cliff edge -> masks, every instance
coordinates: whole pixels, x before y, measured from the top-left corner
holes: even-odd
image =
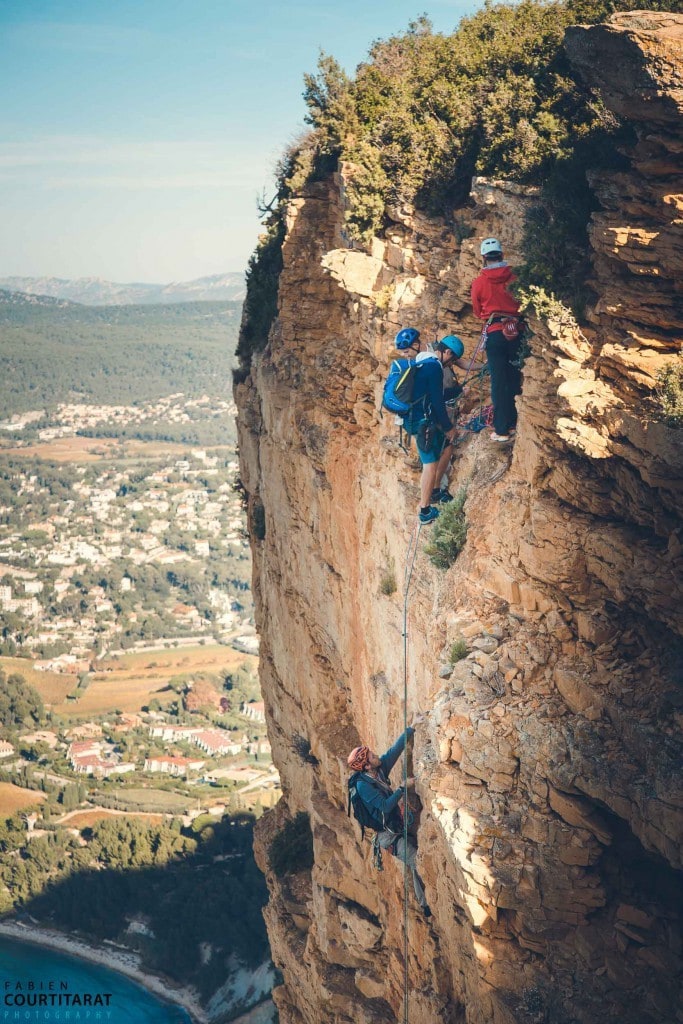
[[[601,205],[591,224],[595,302],[583,331],[559,305],[533,321],[514,450],[497,449],[484,434],[469,436],[458,447],[453,482],[467,488],[465,548],[447,572],[434,567],[423,550],[429,526],[421,532],[409,604],[408,713],[425,712],[411,755],[420,805],[419,862],[434,916],[426,922],[410,903],[408,923],[409,1020],[415,1024],[556,1024],[616,1019],[625,1024],[681,1022],[680,968],[683,710],[681,434],[654,415],[657,372],[674,360],[683,327],[681,224],[682,16],[637,13],[615,16],[608,25],[570,29],[566,45],[573,64],[634,127],[623,171],[590,180]],[[472,203],[451,226],[406,208],[393,210],[385,238],[365,249],[348,248],[344,227],[346,169],[305,189],[288,207],[278,312],[265,352],[254,357],[247,380],[236,385],[242,480],[248,496],[263,689],[275,762],[282,776],[283,801],[259,823],[256,853],[272,893],[266,915],[272,952],[284,980],[274,994],[283,1024],[386,1024],[405,1017],[402,866],[389,856],[380,874],[346,809],[346,754],[361,740],[383,752],[403,729],[402,582],[418,497],[415,457],[400,450],[392,417],[380,418],[377,407],[397,328],[412,323],[437,337],[456,329],[472,352],[479,329],[467,304],[481,237],[497,235],[514,264],[531,190],[501,182],[475,180]],[[269,865],[269,843],[300,810],[311,818],[313,867],[278,878]],[[467,655],[451,665],[454,642],[464,641]]]

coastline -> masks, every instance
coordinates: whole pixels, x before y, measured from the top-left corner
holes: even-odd
[[[131,950],[125,950],[121,947],[95,946],[62,932],[33,925],[25,925],[15,921],[0,921],[0,935],[67,954],[99,965],[127,976],[165,1002],[178,1005],[187,1011],[193,1024],[208,1024],[208,1017],[199,1003],[195,990],[188,986],[183,986],[166,977],[148,973],[141,967],[139,955]]]

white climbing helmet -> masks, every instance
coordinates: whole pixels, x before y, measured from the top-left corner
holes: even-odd
[[[500,242],[494,237],[490,237],[483,240],[480,247],[481,256],[484,257],[499,253],[502,254],[502,247]]]

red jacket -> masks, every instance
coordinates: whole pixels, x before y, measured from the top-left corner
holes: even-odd
[[[517,314],[521,305],[507,290],[507,286],[517,279],[508,265],[502,267],[484,268],[471,284],[471,295],[473,310],[476,316],[485,320],[494,313]]]

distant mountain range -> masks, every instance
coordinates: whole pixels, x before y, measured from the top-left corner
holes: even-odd
[[[85,278],[70,280],[56,278],[8,277],[0,278],[0,289],[73,302],[90,306],[133,305],[152,305],[207,301],[241,301],[245,296],[244,273],[227,273],[200,278],[189,282],[164,284],[153,284],[137,283],[124,284],[107,281],[99,278]]]
[[[0,288],[0,327],[9,313],[10,319],[16,312],[20,314],[27,311],[29,316],[32,309],[59,309],[78,308],[78,304],[62,299],[58,299],[47,296],[15,291],[10,291]]]

